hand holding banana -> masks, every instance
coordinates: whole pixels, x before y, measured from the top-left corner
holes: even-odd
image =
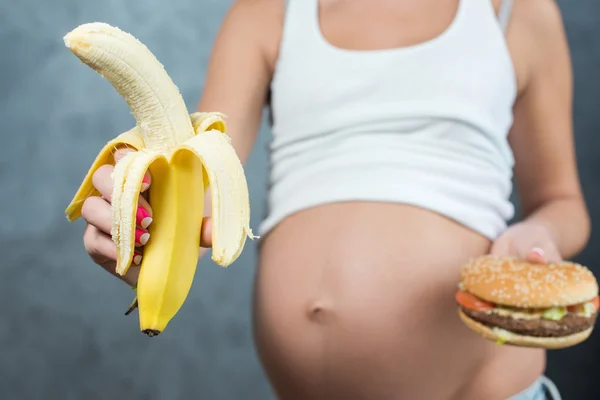
[[[226,132],[223,115],[219,113],[195,113],[189,114],[179,91],[161,65],[147,48],[131,35],[104,23],[88,23],[75,28],[64,37],[65,44],[79,59],[107,79],[127,102],[136,120],[136,127],[108,142],[100,152],[66,210],[70,222],[83,215],[89,224],[85,236],[86,248],[96,262],[109,270],[116,259],[114,273],[129,282],[136,282],[130,273],[132,264],[139,264],[136,304],[139,310],[140,330],[152,337],[163,331],[185,301],[194,278],[202,232],[209,235],[213,262],[227,267],[240,255],[247,237],[255,238],[249,226],[250,213],[248,187],[242,166]],[[212,216],[210,223],[203,224],[204,198],[209,184],[211,188]],[[135,151],[116,151],[127,147]]]

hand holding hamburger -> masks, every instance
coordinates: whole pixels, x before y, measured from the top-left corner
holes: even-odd
[[[463,266],[456,298],[459,308],[459,316],[468,327],[489,340],[493,340],[500,344],[557,349],[572,346],[585,340],[591,335],[600,307],[598,293],[598,283],[589,269],[576,263],[564,261],[552,263],[534,263],[518,258],[496,255],[486,255],[474,259]]]

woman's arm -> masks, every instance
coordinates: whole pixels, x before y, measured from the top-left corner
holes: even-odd
[[[217,111],[226,114],[227,131],[241,160],[245,163],[252,150],[261,121],[263,108],[265,105],[278,51],[283,21],[283,0],[236,0],[228,12],[216,38],[208,65],[204,89],[198,105],[198,111]]]
[[[514,108],[515,118],[509,138],[515,157],[515,179],[524,218],[523,224],[537,225],[547,230],[561,256],[569,259],[585,248],[590,232],[590,221],[580,186],[575,154],[572,126],[572,73],[568,45],[559,9],[552,0],[530,0],[520,4],[518,28],[528,55],[526,82],[518,97]]]
[[[246,162],[253,148],[261,122],[263,109],[269,92],[269,87],[277,58],[283,23],[284,0],[236,0],[226,15],[215,40],[208,65],[204,88],[196,110],[203,112],[220,112],[226,115],[227,134],[231,137],[233,145],[242,163]],[[200,253],[201,257],[211,245],[211,201],[209,188],[205,203],[205,222],[202,232],[202,248]]]

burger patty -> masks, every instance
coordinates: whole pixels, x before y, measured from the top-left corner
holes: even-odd
[[[597,312],[590,317],[581,316],[571,313],[567,313],[561,320],[555,321],[541,318],[535,319],[521,319],[489,313],[462,308],[462,311],[471,318],[489,327],[496,327],[522,335],[537,337],[559,337],[571,335],[585,330],[594,325],[597,317]]]

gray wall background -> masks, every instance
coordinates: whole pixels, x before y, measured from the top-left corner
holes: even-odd
[[[207,258],[201,261],[192,292],[169,330],[149,341],[138,331],[137,314],[126,318],[122,315],[132,296],[124,285],[88,260],[82,245],[83,220],[69,225],[64,216],[64,210],[102,144],[135,124],[128,108],[110,85],[76,59],[63,45],[62,36],[80,23],[100,20],[132,32],[156,54],[182,91],[189,108],[194,108],[203,87],[204,74],[214,37],[231,0],[130,0],[80,1],[0,0],[0,113],[3,154],[0,160],[0,399],[9,399],[140,399],[273,399],[257,360],[250,335],[250,295],[255,266],[256,245],[249,243],[240,259],[230,269],[220,269]],[[600,223],[600,160],[598,156],[600,125],[600,3],[596,0],[564,1],[560,1],[572,50],[575,78],[575,122],[578,158],[585,193],[591,209],[594,228]],[[594,399],[600,397],[600,337],[597,333],[588,342],[572,349],[550,352],[548,374],[557,382],[566,399]],[[269,129],[264,123],[255,150],[246,166],[253,207],[252,226],[257,226],[263,210]],[[589,247],[576,259],[600,274],[598,235],[595,228]]]

